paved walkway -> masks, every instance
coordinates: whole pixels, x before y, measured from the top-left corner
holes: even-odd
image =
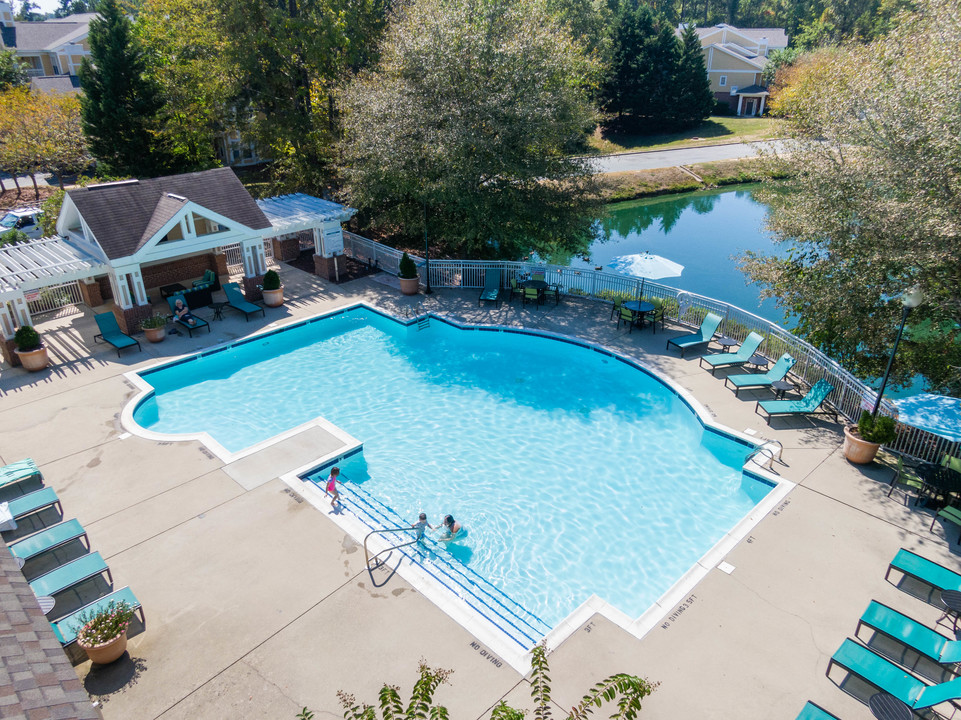
[[[610,173],[654,169],[733,159],[738,159],[757,156],[763,148],[782,148],[783,144],[779,142],[765,142],[763,143],[735,143],[696,147],[626,153],[599,157],[592,160],[593,167],[600,173]]]
[[[521,325],[579,336],[639,358],[693,393],[721,423],[775,437],[785,444],[783,475],[799,486],[725,558],[735,568],[731,575],[714,569],[656,630],[639,640],[595,615],[550,655],[557,709],[572,707],[589,686],[612,672],[631,672],[661,683],[644,707],[644,718],[794,718],[808,698],[851,720],[871,717],[867,707],[823,677],[827,662],[873,597],[931,624],[940,613],[884,580],[886,566],[899,547],[908,547],[956,568],[956,530],[928,532],[930,513],[885,497],[890,470],[878,464],[859,470],[840,457],[840,428],[825,420],[776,421],[770,430],[756,414],[750,392],[737,398],[690,357],[664,352],[665,333],[617,331],[604,304],[567,298],[557,307],[476,307],[476,291],[439,290],[431,299],[405,297],[367,277],[339,287],[283,266],[288,304],[248,323],[230,311],[210,334],[173,338],[118,359],[111,347],[93,344],[92,311],[39,324],[56,365],[36,375],[5,367],[0,371],[0,458],[5,463],[31,455],[62,499],[67,516],[79,518],[112,569],[117,586],[131,585],[146,609],[147,627],[130,639],[129,656],[106,669],[79,664],[76,671],[109,720],[225,718],[293,718],[305,704],[320,718],[342,717],[336,694],[340,689],[373,704],[385,681],[409,691],[420,659],[455,672],[437,696],[457,719],[485,718],[501,698],[524,709],[530,706],[527,681],[397,575],[368,574],[357,542],[277,478],[310,453],[309,443],[293,449],[291,457],[256,472],[225,464],[196,442],[159,443],[126,434],[119,421],[120,410],[135,392],[122,373],[356,301],[371,302],[400,315],[430,310],[472,322]]]

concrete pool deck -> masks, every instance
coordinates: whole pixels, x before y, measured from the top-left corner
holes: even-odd
[[[292,718],[306,705],[320,718],[343,717],[336,695],[340,689],[374,705],[381,684],[398,684],[405,699],[416,677],[418,660],[455,671],[436,695],[455,719],[485,718],[502,698],[522,709],[531,707],[525,679],[398,576],[365,572],[362,547],[277,478],[320,454],[309,436],[279,452],[226,465],[197,442],[159,443],[127,434],[119,423],[121,408],[135,392],[123,373],[360,300],[402,316],[427,310],[469,322],[526,326],[580,337],[638,358],[691,392],[722,424],[782,441],[787,466],[774,468],[798,486],[725,559],[736,568],[730,575],[715,568],[662,623],[640,641],[601,617],[591,619],[549,655],[557,710],[573,707],[591,684],[614,672],[634,673],[661,684],[644,705],[644,718],[794,718],[808,698],[843,718],[870,718],[868,708],[824,676],[829,657],[852,632],[870,599],[880,600],[930,625],[941,613],[883,579],[890,560],[901,546],[957,569],[956,529],[930,531],[931,511],[905,505],[899,492],[886,498],[891,470],[877,463],[861,470],[842,459],[840,428],[828,419],[774,420],[771,429],[754,413],[754,394],[735,395],[701,367],[694,352],[682,360],[663,345],[679,328],[635,334],[616,329],[607,305],[564,297],[558,307],[476,306],[477,291],[438,290],[432,298],[405,298],[370,277],[336,286],[283,265],[288,304],[250,322],[228,309],[209,334],[175,337],[118,358],[111,346],[93,345],[93,311],[38,323],[55,365],[38,375],[5,367],[0,372],[0,462],[33,457],[63,502],[65,516],[78,518],[113,571],[116,586],[130,585],[146,609],[146,629],[130,638],[128,657],[104,669],[81,663],[76,671],[108,720],[148,718]]]

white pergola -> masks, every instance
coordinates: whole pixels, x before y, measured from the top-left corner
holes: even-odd
[[[355,214],[356,210],[336,203],[300,193],[269,198],[255,201],[271,224],[273,237],[308,231],[313,232],[314,250],[317,255],[328,257],[343,251],[343,240],[341,223],[347,221]]]
[[[104,274],[109,269],[105,258],[98,257],[87,249],[70,242],[67,238],[53,237],[0,247],[0,329],[5,337],[12,337],[17,326],[31,323],[26,296],[30,292]]]

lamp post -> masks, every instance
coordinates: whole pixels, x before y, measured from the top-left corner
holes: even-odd
[[[894,360],[908,316],[911,310],[920,305],[923,300],[923,295],[921,291],[918,287],[912,287],[905,291],[901,297],[902,307],[902,319],[898,332],[880,388],[877,394],[876,402],[872,411],[872,415],[876,417],[878,412],[885,388],[887,384]]]

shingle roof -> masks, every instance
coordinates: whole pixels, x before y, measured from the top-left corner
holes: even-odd
[[[90,20],[96,17],[95,13],[74,14],[65,18],[36,22],[15,22],[13,26],[14,34],[12,43],[7,43],[6,33],[4,37],[4,43],[9,47],[15,47],[20,51],[41,50],[53,50],[63,44],[74,40],[87,33]]]
[[[219,168],[200,172],[76,189],[67,193],[109,259],[118,259],[132,255],[146,244],[157,231],[183,207],[185,202],[168,194],[180,196],[200,206],[253,230],[270,228],[271,224],[241,183],[231,168]]]
[[[763,86],[754,84],[750,86],[738,89],[736,95],[745,95],[768,94],[768,89]]]
[[[31,90],[44,92],[77,93],[80,89],[80,84],[79,77],[75,75],[60,75],[54,76],[35,77],[31,78]]]

